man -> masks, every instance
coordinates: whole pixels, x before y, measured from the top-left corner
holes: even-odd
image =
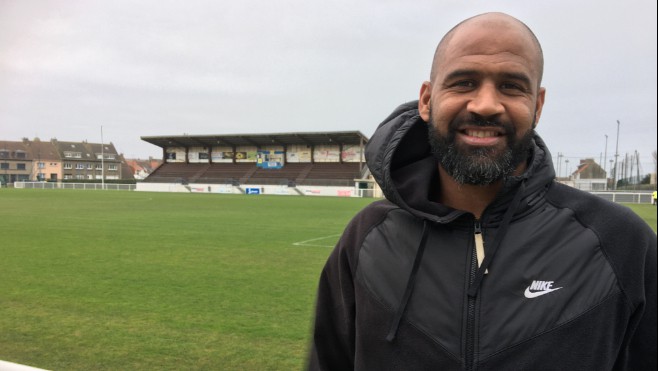
[[[544,105],[545,89],[541,87],[543,57],[540,44],[527,26],[507,14],[489,13],[470,18],[453,28],[437,46],[429,81],[422,84],[419,101],[401,105],[379,127],[365,148],[368,166],[388,199],[370,204],[351,221],[329,259],[321,275],[309,369],[316,370],[652,370],[656,368],[656,234],[630,210],[555,182],[551,157],[543,141],[534,132]]]

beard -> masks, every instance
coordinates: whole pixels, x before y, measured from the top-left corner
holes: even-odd
[[[486,186],[506,178],[511,175],[520,164],[528,159],[529,151],[533,144],[534,128],[529,130],[521,137],[517,138],[515,127],[511,123],[489,122],[476,118],[469,120],[463,120],[457,119],[452,121],[449,126],[447,136],[443,136],[437,129],[430,109],[430,121],[428,126],[429,136],[429,141],[433,155],[446,172],[459,184],[464,184]],[[465,145],[459,145],[455,140],[458,128],[465,124],[485,127],[499,126],[504,129],[506,141],[506,147],[502,150],[490,147],[476,147]]]

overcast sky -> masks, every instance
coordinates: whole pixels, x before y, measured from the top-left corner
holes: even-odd
[[[428,78],[433,52],[443,34],[462,19],[488,11],[504,11],[522,20],[534,30],[544,48],[546,103],[538,130],[549,146],[555,161],[562,152],[562,176],[585,156],[601,160],[607,140],[607,160],[613,159],[617,137],[617,119],[620,123],[619,154],[639,152],[645,174],[653,170],[652,151],[656,151],[657,103],[656,0],[547,0],[543,1],[395,0],[180,0],[0,0],[0,140],[30,139],[101,142],[101,125],[104,142],[111,142],[128,158],[162,157],[160,148],[140,140],[140,136],[297,132],[302,131],[360,131],[369,138],[378,124],[400,103],[417,99],[421,83]]]

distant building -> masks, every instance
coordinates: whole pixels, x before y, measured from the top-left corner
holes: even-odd
[[[22,141],[0,141],[0,180],[4,184],[19,181],[48,181],[52,182],[67,181],[126,180],[134,180],[132,171],[127,165],[112,143],[106,144],[82,142],[66,142],[55,139],[48,141],[42,141],[37,138],[31,141],[25,137]]]
[[[31,142],[27,138],[23,138],[23,143],[31,155],[33,162],[33,169],[29,180],[42,181],[51,181],[55,182],[62,179],[62,161],[56,147],[49,141],[44,142],[36,138]]]
[[[0,141],[0,181],[3,185],[12,182],[30,180],[33,169],[33,161],[30,152],[22,142],[18,142]]]
[[[137,180],[143,180],[162,164],[162,160],[158,160],[151,158],[147,160],[137,159],[126,159],[126,164],[130,167],[134,177]]]
[[[575,188],[587,191],[602,191],[607,190],[607,173],[603,168],[592,159],[581,159],[576,171],[571,174],[571,179]]]

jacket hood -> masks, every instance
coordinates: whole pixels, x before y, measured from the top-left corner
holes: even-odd
[[[396,108],[379,126],[366,145],[365,154],[368,167],[387,199],[421,218],[443,223],[449,222],[464,214],[464,211],[456,210],[436,202],[439,188],[438,164],[432,154],[428,139],[427,123],[419,116],[418,101],[411,101]],[[514,195],[514,191],[522,181],[526,184],[520,209],[529,204],[534,195],[544,190],[553,180],[555,176],[550,154],[542,139],[536,133],[528,167],[522,175],[507,178],[501,191],[495,200],[487,209],[489,213],[503,212]]]

